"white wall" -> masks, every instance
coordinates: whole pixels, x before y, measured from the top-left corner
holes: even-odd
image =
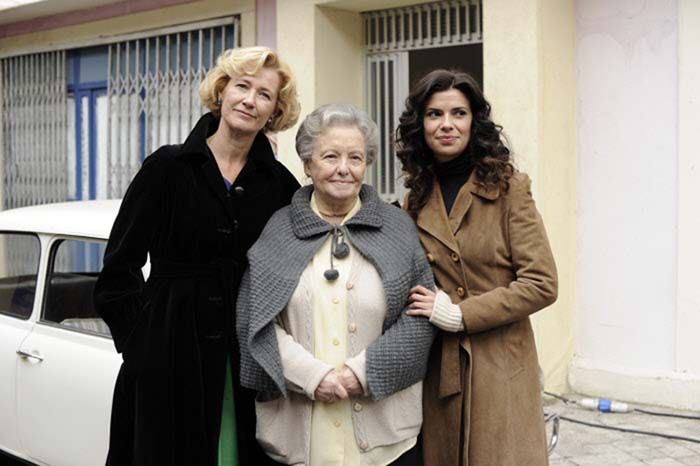
[[[577,27],[577,119],[578,123],[577,216],[577,327],[576,354],[570,374],[572,388],[577,391],[602,396],[673,406],[700,407],[700,380],[695,384],[691,373],[679,371],[677,298],[678,294],[679,148],[679,36],[678,5],[676,1],[613,0],[579,0],[576,7]],[[669,391],[677,388],[680,392],[671,397]]]
[[[698,335],[700,328],[700,150],[700,53],[697,48],[700,43],[700,0],[680,0],[679,5],[680,18],[679,25],[679,191],[678,284],[677,368],[682,373],[700,374],[700,339]],[[700,398],[700,390],[696,396]]]

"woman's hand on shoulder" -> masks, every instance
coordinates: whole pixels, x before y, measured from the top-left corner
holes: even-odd
[[[413,316],[422,316],[428,318],[432,317],[436,296],[435,292],[421,285],[417,285],[411,289],[409,293],[407,314]]]

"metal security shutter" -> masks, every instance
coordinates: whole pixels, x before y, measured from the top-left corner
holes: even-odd
[[[19,207],[66,200],[68,195],[67,166],[67,105],[64,50],[5,58],[0,61],[2,95],[0,100],[2,123],[3,209]]]
[[[399,115],[397,112],[402,108],[405,97],[408,93],[408,80],[400,77],[408,75],[408,56],[404,53],[371,54],[367,60],[367,79],[368,86],[367,107],[369,116],[376,122],[379,128],[380,146],[380,151],[373,165],[369,166],[369,181],[377,190],[381,198],[388,202],[396,200],[402,195],[404,189],[397,179],[401,173],[400,161],[395,157],[393,140]]]
[[[365,48],[368,53],[427,48],[482,42],[481,0],[455,0],[422,4],[400,8],[368,12],[364,14]]]
[[[366,56],[366,107],[369,114],[380,127],[380,153],[370,171],[368,181],[375,187],[382,198],[387,201],[402,200],[405,190],[399,178],[401,174],[400,162],[395,158],[394,143],[395,129],[409,91],[409,52],[413,50],[482,43],[481,0],[454,0],[429,3],[399,8],[366,12],[362,14],[364,26],[364,44]]]
[[[115,198],[122,196],[145,156],[164,144],[181,143],[206,109],[202,107],[198,93],[199,84],[220,53],[227,49],[239,46],[239,19],[235,17],[180,28],[155,35],[137,38],[109,45],[108,106],[108,197]]]

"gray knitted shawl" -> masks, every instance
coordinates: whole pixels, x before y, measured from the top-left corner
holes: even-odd
[[[414,223],[402,210],[381,201],[372,187],[363,184],[360,194],[362,207],[342,228],[346,238],[362,256],[372,263],[381,277],[387,303],[387,312],[382,335],[366,349],[366,366],[368,391],[374,400],[382,399],[423,379],[426,371],[429,350],[435,334],[434,328],[426,318],[408,316],[403,312],[411,287],[419,284],[434,290],[433,276],[418,239]],[[284,309],[297,286],[302,272],[328,236],[333,227],[312,211],[309,200],[314,187],[305,185],[296,192],[290,205],[275,213],[267,224],[259,239],[248,252],[249,266],[241,282],[237,304],[236,328],[240,344],[241,362],[240,373],[242,385],[274,397],[287,393],[273,320]]]

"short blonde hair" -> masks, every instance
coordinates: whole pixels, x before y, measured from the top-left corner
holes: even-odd
[[[297,122],[300,111],[300,106],[297,99],[296,80],[288,65],[280,59],[277,53],[266,47],[256,46],[255,47],[237,48],[226,50],[219,56],[214,67],[208,71],[199,88],[199,94],[203,104],[210,109],[215,116],[219,119],[221,112],[219,100],[221,92],[231,78],[244,75],[254,75],[263,67],[276,70],[280,78],[280,85],[277,98],[277,107],[270,123],[266,123],[264,130],[274,132],[281,131],[291,127]]]

